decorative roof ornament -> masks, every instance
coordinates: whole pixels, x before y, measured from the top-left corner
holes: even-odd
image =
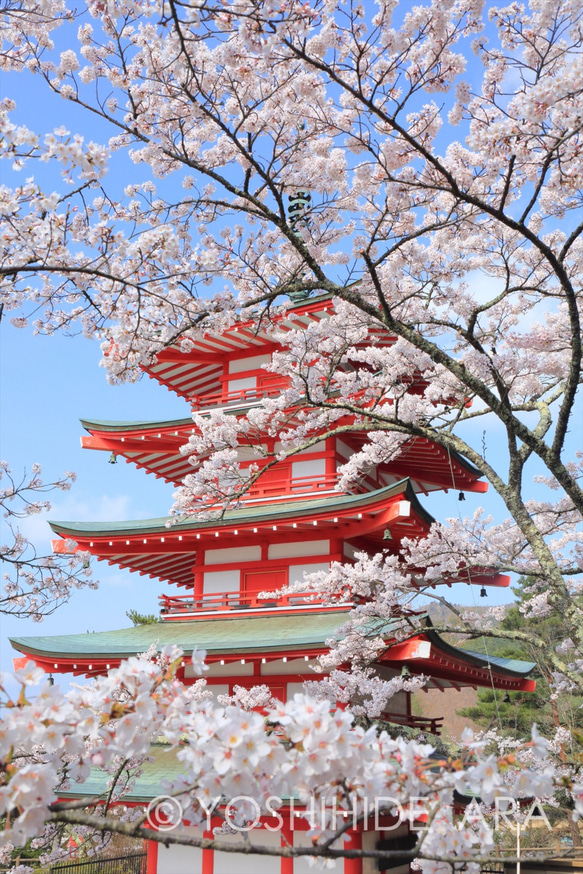
[[[289,223],[295,236],[302,239],[300,228],[309,228],[308,212],[311,204],[311,195],[309,191],[300,189],[295,193],[288,196],[288,215]],[[289,298],[295,303],[301,303],[309,298],[310,292],[302,289],[289,291]]]
[[[298,190],[296,193],[288,196],[288,217],[294,233],[299,234],[297,227],[308,227],[309,224],[307,214],[311,204],[311,193],[305,190]]]

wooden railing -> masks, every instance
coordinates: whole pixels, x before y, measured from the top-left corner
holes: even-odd
[[[168,616],[201,611],[252,609],[262,609],[270,607],[292,607],[315,603],[321,603],[323,599],[314,597],[310,592],[296,593],[267,599],[261,598],[255,593],[246,593],[238,591],[205,594],[199,598],[195,598],[192,594],[186,595],[169,595],[163,594],[159,596],[160,611],[163,618]]]
[[[388,722],[413,728],[423,729],[434,735],[440,735],[443,725],[444,717],[430,717],[402,714],[398,714],[387,712],[382,717]]]
[[[288,383],[285,379],[280,382],[276,382],[262,386],[258,386],[232,391],[223,391],[196,396],[192,400],[192,407],[193,411],[220,406],[230,406],[239,403],[244,403],[257,401],[266,397],[270,397],[278,395],[287,387]]]
[[[339,478],[335,472],[331,474],[321,474],[299,477],[281,476],[276,478],[272,477],[259,478],[250,489],[249,497],[288,495],[290,494],[333,490]]]
[[[281,475],[276,478],[271,476],[259,477],[240,498],[245,503],[250,503],[266,498],[277,498],[288,499],[308,494],[323,494],[333,491],[339,480],[338,473],[332,473],[290,478],[290,476]],[[367,488],[367,483],[362,481],[354,484],[342,494],[363,494],[375,487],[380,488],[378,484],[374,483]],[[200,499],[205,500],[210,507],[212,503],[212,494]]]

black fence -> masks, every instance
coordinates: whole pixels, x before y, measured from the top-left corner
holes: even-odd
[[[146,852],[115,857],[109,857],[80,860],[74,859],[50,867],[50,874],[145,874],[146,868]]]

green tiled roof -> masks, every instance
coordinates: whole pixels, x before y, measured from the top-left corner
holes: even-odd
[[[166,622],[110,631],[79,634],[10,638],[14,648],[33,655],[51,655],[71,658],[84,656],[88,658],[127,657],[146,651],[153,642],[160,648],[167,644],[176,644],[188,655],[195,649],[206,649],[209,654],[244,653],[294,650],[300,647],[321,647],[347,619],[348,611],[327,612],[322,610],[295,614],[224,618],[200,619],[193,621]],[[387,622],[386,631],[391,627]]]
[[[147,803],[153,798],[168,794],[163,785],[163,781],[170,781],[185,773],[185,766],[176,758],[176,750],[169,746],[162,743],[153,743],[150,749],[151,762],[145,763],[143,770],[130,791],[124,797],[124,802]],[[80,797],[85,798],[98,797],[108,791],[108,782],[111,775],[98,768],[93,767],[87,780],[82,784],[72,783],[67,791],[60,793],[61,797],[74,798]]]
[[[349,611],[335,611],[316,610],[295,614],[256,616],[237,615],[231,618],[220,617],[190,621],[165,622],[103,632],[65,635],[10,638],[15,649],[31,655],[86,659],[126,658],[146,651],[153,642],[159,649],[168,644],[176,644],[188,655],[195,649],[206,649],[209,655],[248,654],[260,652],[288,652],[303,648],[321,648],[349,618]],[[522,677],[528,675],[536,665],[530,662],[491,656],[458,648],[448,643],[428,625],[423,631],[439,649],[467,662],[483,668],[490,665],[505,674]],[[374,634],[389,637],[393,623],[388,619],[384,624],[374,622]]]
[[[462,652],[466,655],[477,659],[484,664],[490,663],[494,667],[501,667],[505,673],[512,673],[520,675],[525,675],[533,671],[536,666],[536,662],[529,662],[511,658],[498,657],[492,656],[487,656],[482,653],[466,650],[458,650],[458,652]]]
[[[101,420],[85,418],[81,418],[80,421],[84,428],[88,430],[92,428],[105,431],[118,431],[155,429],[160,428],[172,427],[177,428],[188,426],[193,427],[193,421],[191,417],[174,420],[148,420],[126,421]]]
[[[536,667],[536,663],[509,658],[497,657],[478,652],[460,648],[449,643],[435,631],[433,630],[431,621],[427,616],[426,621],[427,628],[425,632],[430,640],[443,651],[467,661],[480,667],[486,667],[490,665],[501,669],[502,673],[518,676],[526,676]]]
[[[152,761],[144,763],[142,772],[128,793],[123,796],[123,803],[147,804],[154,798],[168,795],[167,782],[171,782],[187,772],[188,767],[177,758],[177,750],[163,743],[156,742],[151,745],[149,753]],[[96,767],[92,767],[88,779],[82,784],[71,783],[69,789],[59,793],[60,797],[72,799],[77,798],[97,798],[109,792],[108,785],[111,775]]]
[[[378,490],[356,495],[346,495],[340,494],[323,498],[247,507],[226,511],[221,520],[224,524],[283,519],[292,519],[303,516],[307,513],[314,514],[324,511],[330,514],[339,511],[352,508],[356,510],[389,498],[402,492],[414,507],[416,513],[430,524],[434,521],[433,517],[423,509],[407,478]],[[168,532],[168,517],[161,518],[116,522],[80,522],[62,521],[49,523],[56,533],[69,532],[73,537],[75,533],[84,534],[120,534],[134,532],[147,533]],[[171,524],[170,532],[216,527],[217,519],[201,522],[193,518]]]

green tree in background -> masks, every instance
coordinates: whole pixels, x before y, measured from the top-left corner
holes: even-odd
[[[529,735],[531,724],[536,723],[541,733],[548,737],[553,735],[557,727],[561,725],[583,730],[583,696],[566,693],[551,694],[552,670],[545,655],[550,651],[554,651],[565,639],[565,629],[561,614],[554,611],[543,617],[527,615],[526,605],[531,594],[529,590],[532,582],[528,577],[520,579],[518,585],[514,590],[517,600],[508,610],[500,625],[500,629],[510,632],[528,630],[531,639],[528,643],[522,640],[488,638],[487,645],[483,639],[468,641],[467,648],[494,656],[532,661],[537,665],[534,674],[537,681],[536,691],[527,693],[519,692],[504,693],[493,689],[479,689],[477,704],[460,710],[460,715],[471,719],[482,728],[497,727],[504,733],[520,737]]]
[[[126,615],[130,620],[134,626],[156,624],[160,621],[159,617],[153,614],[142,614],[132,608],[130,611],[126,611]]]

